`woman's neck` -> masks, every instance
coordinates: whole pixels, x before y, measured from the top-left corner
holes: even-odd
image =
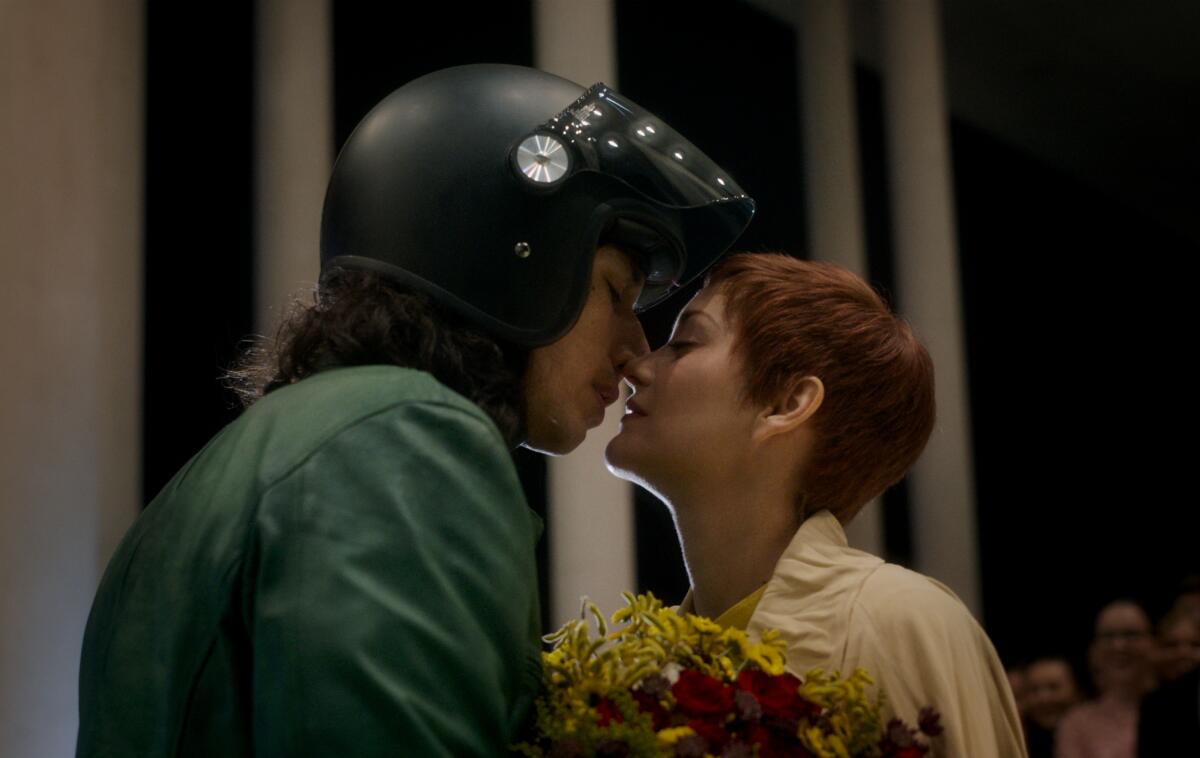
[[[777,481],[757,488],[740,481],[737,486],[699,488],[669,499],[692,587],[692,596],[696,613],[716,618],[769,580],[780,557],[799,527],[800,520],[787,488]]]

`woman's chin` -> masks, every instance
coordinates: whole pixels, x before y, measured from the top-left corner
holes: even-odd
[[[635,443],[626,432],[622,431],[609,442],[605,450],[605,459],[608,469],[617,477],[631,481],[640,482],[641,458],[637,453]]]
[[[620,435],[609,443],[605,456],[607,467],[613,475],[642,488],[665,503],[669,502],[661,487],[669,477],[661,477],[662,469],[661,465],[655,465],[655,461],[630,444],[631,440],[622,440]]]

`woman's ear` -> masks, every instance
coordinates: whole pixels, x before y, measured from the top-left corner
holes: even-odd
[[[806,376],[795,382],[789,391],[782,395],[774,406],[766,408],[760,416],[756,437],[764,439],[777,434],[790,432],[804,425],[820,407],[824,398],[824,384],[817,376]]]

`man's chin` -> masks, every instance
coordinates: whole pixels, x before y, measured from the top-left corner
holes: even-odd
[[[582,444],[585,438],[586,431],[569,430],[562,427],[557,427],[552,434],[532,434],[522,443],[522,447],[544,455],[553,456],[563,456],[572,452]]]

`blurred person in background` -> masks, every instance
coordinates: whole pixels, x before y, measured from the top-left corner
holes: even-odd
[[[1200,575],[1193,574],[1186,577],[1181,581],[1176,591],[1171,610],[1190,615],[1200,621]]]
[[[1157,630],[1157,644],[1154,658],[1156,671],[1160,682],[1164,684],[1177,679],[1200,666],[1200,618],[1193,615],[1188,608],[1178,608],[1171,611],[1159,622]]]
[[[1179,758],[1200,756],[1200,668],[1193,668],[1190,672],[1164,685],[1144,698],[1140,706],[1137,746],[1139,758]]]
[[[1139,603],[1124,599],[1111,602],[1102,608],[1096,618],[1092,643],[1089,648],[1088,662],[1098,697],[1073,707],[1060,721],[1055,736],[1055,755],[1059,758],[1137,758],[1138,711],[1141,700],[1156,684],[1153,669],[1154,643],[1149,617]]]
[[[1016,704],[1019,715],[1024,718],[1027,708],[1027,689],[1026,666],[1023,664],[1017,664],[1006,668],[1006,676]]]
[[[1171,608],[1158,624],[1157,631],[1156,669],[1163,684],[1144,698],[1139,711],[1138,754],[1140,758],[1175,758],[1179,756],[1200,756],[1200,577],[1190,576],[1181,583]]]
[[[1073,668],[1065,657],[1039,657],[1025,667],[1026,708],[1024,721],[1030,758],[1051,758],[1054,753],[1054,732],[1065,713],[1080,700],[1080,692]]]

